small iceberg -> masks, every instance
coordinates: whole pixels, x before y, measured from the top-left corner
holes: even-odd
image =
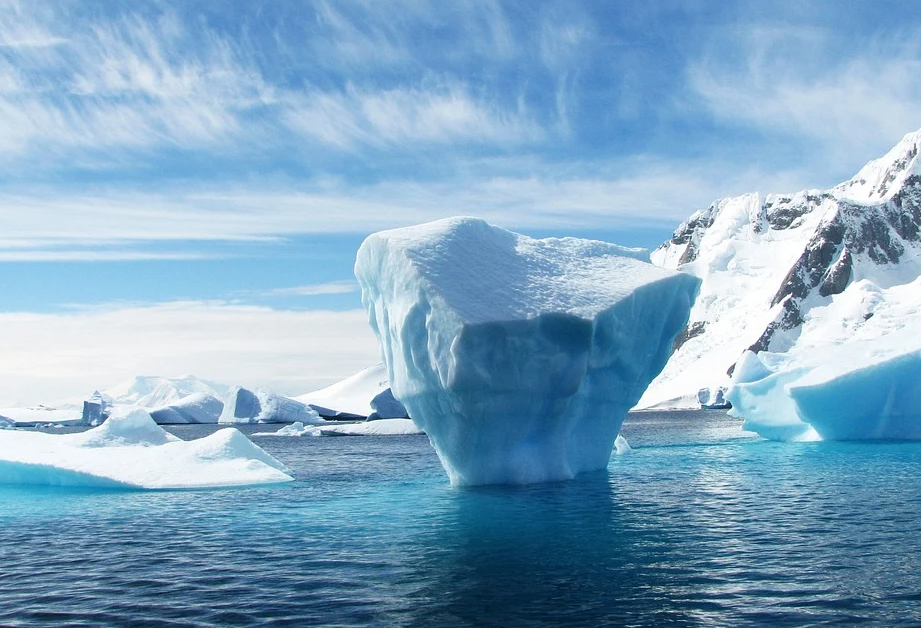
[[[135,407],[119,408],[100,426],[81,433],[60,435],[25,431],[3,431],[0,435],[0,484],[40,485],[145,489],[182,489],[228,487],[280,483],[294,480],[287,468],[233,428],[222,429],[207,437],[191,441],[183,441],[159,427],[147,412]]]

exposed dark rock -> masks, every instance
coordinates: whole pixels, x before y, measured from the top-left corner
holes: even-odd
[[[852,267],[853,263],[851,255],[846,246],[845,247],[839,259],[825,274],[819,288],[819,294],[824,297],[842,293],[850,282],[852,274]]]
[[[672,350],[673,353],[689,340],[704,333],[706,327],[706,323],[702,321],[695,321],[697,322],[691,323],[683,329],[675,339]]]

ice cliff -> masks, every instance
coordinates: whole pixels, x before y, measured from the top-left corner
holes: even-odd
[[[573,238],[534,239],[501,229],[474,218],[452,218],[422,225],[377,233],[367,238],[358,251],[355,271],[373,330],[378,336],[392,391],[433,444],[453,484],[527,483],[568,479],[581,472],[605,468],[624,417],[668,359],[674,338],[685,325],[700,281],[692,275],[664,270],[647,263],[645,251]]]

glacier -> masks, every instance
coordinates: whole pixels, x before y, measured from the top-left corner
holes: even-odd
[[[370,235],[358,249],[355,270],[371,325],[379,340],[393,395],[404,405],[415,424],[428,435],[453,485],[516,484],[570,479],[577,474],[606,467],[624,417],[668,359],[674,339],[686,323],[701,280],[691,275],[664,270],[649,263],[647,251],[575,238],[533,239],[469,217],[459,217]]]
[[[207,437],[191,441],[182,441],[157,425],[146,411],[136,407],[116,407],[104,424],[81,433],[56,435],[21,430],[0,432],[0,484],[18,484],[142,489],[175,489],[223,487],[268,484],[292,481],[292,477],[284,466],[233,428],[220,430]]]

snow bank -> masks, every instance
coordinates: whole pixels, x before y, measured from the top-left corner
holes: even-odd
[[[322,420],[316,411],[303,402],[277,395],[269,391],[259,389],[254,391],[239,387],[234,387],[224,401],[223,411],[218,422],[223,424],[242,423],[287,423],[292,422],[315,423]]]
[[[185,442],[161,429],[144,410],[136,408],[121,408],[114,411],[107,421],[100,426],[78,434],[58,435],[21,431],[0,432],[0,484],[112,487],[151,489],[204,488],[265,484],[292,481],[284,466],[234,429],[221,430],[205,438]]]
[[[456,218],[371,235],[359,248],[355,269],[372,327],[379,338],[394,395],[404,404],[415,423],[428,434],[453,484],[525,483],[558,480],[607,466],[622,420],[669,357],[673,340],[685,324],[700,281],[694,277],[661,269],[643,261],[647,253],[606,243],[571,238],[536,240],[469,218]]]

